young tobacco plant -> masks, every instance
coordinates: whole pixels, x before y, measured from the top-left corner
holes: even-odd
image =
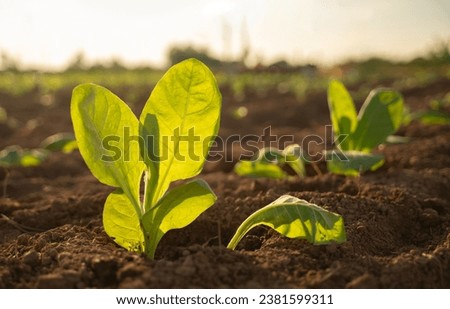
[[[234,166],[234,170],[238,175],[250,177],[263,177],[277,179],[282,179],[290,177],[286,170],[289,169],[295,174],[301,177],[305,175],[305,165],[303,160],[301,147],[296,144],[292,144],[281,150],[273,148],[264,148],[259,150],[255,157],[250,160],[241,160]]]
[[[375,154],[371,152],[379,145],[385,142],[387,138],[399,128],[403,120],[403,99],[399,92],[383,88],[372,90],[357,115],[354,103],[350,95],[345,87],[340,81],[335,80],[330,82],[328,90],[328,102],[333,130],[334,135],[336,138],[337,150],[327,151],[325,154],[327,158],[327,167],[330,172],[347,175],[359,175],[359,173],[369,170],[375,170],[384,164],[384,156],[380,154]]]
[[[215,202],[216,197],[205,181],[198,179],[179,185],[168,191],[170,184],[176,180],[187,179],[200,174],[211,143],[218,131],[220,119],[221,97],[215,78],[209,69],[197,59],[189,59],[171,67],[156,85],[144,107],[139,120],[124,102],[108,90],[100,86],[89,84],[79,85],[74,89],[71,102],[71,114],[76,138],[80,152],[91,172],[100,182],[116,188],[108,197],[105,203],[103,213],[103,223],[105,231],[119,245],[131,251],[143,252],[153,260],[158,243],[167,231],[184,227],[192,222]],[[142,196],[140,190],[142,179],[144,188]]]
[[[333,243],[342,243],[346,241],[346,235],[343,220],[341,216],[316,205],[289,195],[283,195],[273,202],[250,215],[239,227],[227,246],[230,249],[235,249],[240,240],[253,228],[260,225],[265,225],[275,230],[279,233],[289,238],[305,239],[309,242],[315,245],[321,245]]]

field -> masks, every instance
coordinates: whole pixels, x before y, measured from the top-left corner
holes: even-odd
[[[401,127],[396,134],[410,138],[408,143],[385,145],[381,150],[386,158],[385,165],[374,172],[368,172],[358,177],[345,177],[328,173],[324,161],[314,167],[307,165],[307,177],[282,180],[240,177],[233,172],[233,167],[243,150],[235,144],[224,147],[231,161],[207,162],[200,177],[206,180],[218,197],[217,202],[188,227],[171,231],[163,237],[153,261],[117,246],[104,232],[102,224],[102,211],[105,199],[113,189],[99,183],[90,173],[78,151],[69,154],[53,153],[38,167],[0,168],[0,288],[340,288],[450,288],[450,125],[423,124],[416,119]],[[368,62],[364,66],[355,64],[313,73],[216,73],[224,100],[219,134],[224,140],[233,135],[261,135],[268,126],[274,136],[292,136],[297,143],[312,135],[325,137],[325,126],[330,124],[326,92],[327,82],[331,76],[338,77],[347,85],[359,107],[371,88],[379,86],[392,87],[401,92],[410,112],[428,111],[433,102],[449,101],[450,81],[450,63],[435,65],[430,63],[396,64]],[[48,136],[56,133],[73,131],[70,115],[71,92],[76,83],[95,82],[108,87],[129,104],[135,113],[139,114],[152,88],[163,72],[142,71],[41,73],[29,72],[0,72],[0,105],[8,115],[0,124],[0,150],[12,144],[34,149]],[[234,252],[225,248],[239,224],[253,212],[284,194],[289,194],[320,205],[343,216],[347,234],[347,242],[339,245],[314,246],[303,240],[288,239],[267,228],[257,227],[246,236]],[[236,117],[236,108],[247,107],[246,117]],[[321,151],[325,145],[311,143],[311,151]],[[449,112],[449,105],[443,105],[444,112]]]

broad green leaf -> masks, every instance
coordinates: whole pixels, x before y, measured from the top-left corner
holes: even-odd
[[[103,224],[105,231],[116,243],[130,251],[143,252],[144,250],[144,236],[142,232],[138,215],[128,197],[123,192],[121,189],[117,189],[109,195],[105,203],[103,211]]]
[[[105,88],[92,84],[84,84],[76,87],[73,92],[71,104],[71,115],[75,134],[80,152],[93,175],[101,182],[107,185],[121,188],[132,203],[137,213],[141,213],[139,198],[139,186],[145,165],[140,159],[139,144],[139,124],[137,119],[130,109],[122,100]]]
[[[282,169],[282,168],[275,163],[267,162],[257,160],[255,161],[240,161],[235,165],[234,170],[237,174],[241,176],[254,177],[258,178],[260,177],[264,177],[276,179],[283,179],[288,176]]]
[[[345,241],[346,237],[343,219],[340,215],[328,211],[316,205],[289,195],[283,195],[275,201],[250,215],[239,227],[237,231],[227,246],[230,249],[235,249],[240,240],[253,228],[260,225],[265,225],[275,230],[286,237],[293,238],[305,239],[311,243],[317,245],[328,244],[333,242],[340,243]]]
[[[164,193],[172,181],[189,178],[199,174],[206,159],[210,144],[218,132],[221,103],[221,96],[215,78],[209,69],[202,63],[195,59],[188,59],[170,68],[158,83],[152,92],[146,104],[140,117],[140,122],[142,126],[141,133],[146,141],[148,135],[153,136],[155,145],[147,144],[147,153],[144,157],[153,179],[157,179],[157,185],[155,191],[151,195],[154,204]],[[155,162],[149,162],[149,157],[153,157]]]
[[[327,169],[332,173],[344,175],[349,176],[357,176],[361,173],[371,170],[372,171],[376,170],[384,164],[384,156],[380,154],[372,154],[363,152],[355,151],[329,151],[325,153],[326,157],[327,165]]]
[[[10,146],[0,151],[0,167],[14,167],[18,166],[27,167],[31,167],[40,165],[47,157],[48,155],[47,151],[40,149],[23,149],[19,146]]]
[[[402,123],[403,119],[403,99],[399,93],[391,90],[378,89],[371,92],[364,103],[359,113],[357,126],[352,136],[353,144],[353,148],[350,150],[355,150],[365,152],[371,152],[375,147],[384,142],[389,135],[395,133]]]
[[[202,180],[198,179],[193,181],[183,184],[169,191],[159,200],[158,204],[143,216],[143,220],[144,228],[148,237],[147,255],[153,258],[157,246],[162,236],[170,230],[183,228],[191,223],[202,213],[215,203],[216,197],[206,182]]]
[[[328,102],[333,130],[335,136],[338,142],[338,147],[343,150],[348,150],[352,147],[350,137],[357,125],[357,115],[353,101],[345,86],[340,81],[334,80],[330,82],[328,89]]]
[[[78,147],[77,143],[73,134],[69,133],[58,133],[48,137],[41,143],[41,147],[48,150],[53,151],[61,151],[64,153],[69,153],[78,148]]]

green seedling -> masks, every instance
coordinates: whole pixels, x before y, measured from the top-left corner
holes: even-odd
[[[414,115],[413,119],[417,119],[422,123],[426,125],[449,125],[450,123],[450,114],[446,113],[445,111],[437,110],[431,110],[420,113]]]
[[[22,167],[31,167],[40,165],[48,156],[48,152],[42,149],[24,149],[19,146],[13,145],[15,146],[10,146],[0,151],[0,167],[8,168],[21,166]]]
[[[240,241],[252,228],[261,225],[267,226],[275,230],[279,233],[289,238],[305,239],[312,244],[319,245],[334,243],[341,243],[346,241],[346,234],[343,220],[341,216],[316,205],[289,195],[283,195],[273,202],[250,215],[239,227],[229,243],[227,247],[234,250]]]
[[[333,132],[336,138],[337,150],[330,151],[326,152],[327,166],[330,171],[334,173],[348,175],[359,175],[360,172],[364,172],[370,170],[375,170],[384,164],[384,156],[371,153],[376,147],[385,142],[388,136],[396,132],[402,123],[403,119],[403,98],[398,92],[388,89],[378,89],[372,90],[363,105],[357,116],[355,106],[351,97],[344,85],[340,82],[335,80],[329,84],[328,93],[328,102],[333,130]]]
[[[298,144],[288,145],[284,150],[280,150],[272,148],[261,148],[252,160],[241,160],[235,165],[234,170],[239,176],[256,177],[262,177],[278,179],[282,179],[290,177],[288,172],[285,170],[290,169],[295,174],[299,176],[305,176],[305,166],[302,157],[301,148]]]
[[[426,111],[415,113],[412,114],[411,118],[419,120],[422,123],[426,125],[446,125],[450,124],[450,114],[446,110],[447,107],[450,106],[450,92],[441,100],[435,99],[429,102],[429,109]]]
[[[70,153],[75,150],[79,148],[78,147],[77,143],[73,134],[69,133],[58,133],[53,135],[46,138],[41,144],[41,148],[51,151],[60,151],[64,153]]]
[[[214,76],[204,64],[194,59],[189,59],[171,67],[156,85],[144,107],[139,120],[123,101],[103,87],[91,84],[81,84],[74,89],[71,102],[71,114],[76,138],[80,152],[91,172],[101,183],[117,188],[108,197],[105,203],[103,213],[103,223],[105,231],[119,245],[131,251],[143,252],[150,258],[154,258],[157,246],[164,234],[170,230],[183,228],[192,222],[215,202],[216,197],[205,181],[198,179],[179,185],[168,191],[170,184],[174,181],[193,177],[199,174],[206,159],[210,146],[218,131],[221,105],[221,96]],[[141,195],[141,182],[143,182],[143,194]]]
[[[50,153],[60,151],[64,153],[69,153],[78,148],[73,134],[67,133],[59,133],[48,137],[41,143],[40,148],[30,149],[23,149],[22,147],[15,145],[7,147],[0,151],[0,167],[8,168],[13,167],[32,167],[41,165],[46,160]]]

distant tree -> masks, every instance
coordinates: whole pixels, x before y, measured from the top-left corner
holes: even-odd
[[[71,60],[69,60],[66,70],[70,71],[71,70],[82,70],[87,68],[86,58],[85,54],[81,51],[75,54]]]
[[[195,58],[201,61],[211,68],[214,69],[220,68],[222,65],[221,61],[209,55],[208,51],[205,49],[199,50],[189,46],[185,47],[175,46],[169,49],[168,56],[170,65],[173,65],[182,61],[189,58]]]
[[[0,70],[5,71],[18,71],[18,60],[4,51],[3,50],[0,54]]]

